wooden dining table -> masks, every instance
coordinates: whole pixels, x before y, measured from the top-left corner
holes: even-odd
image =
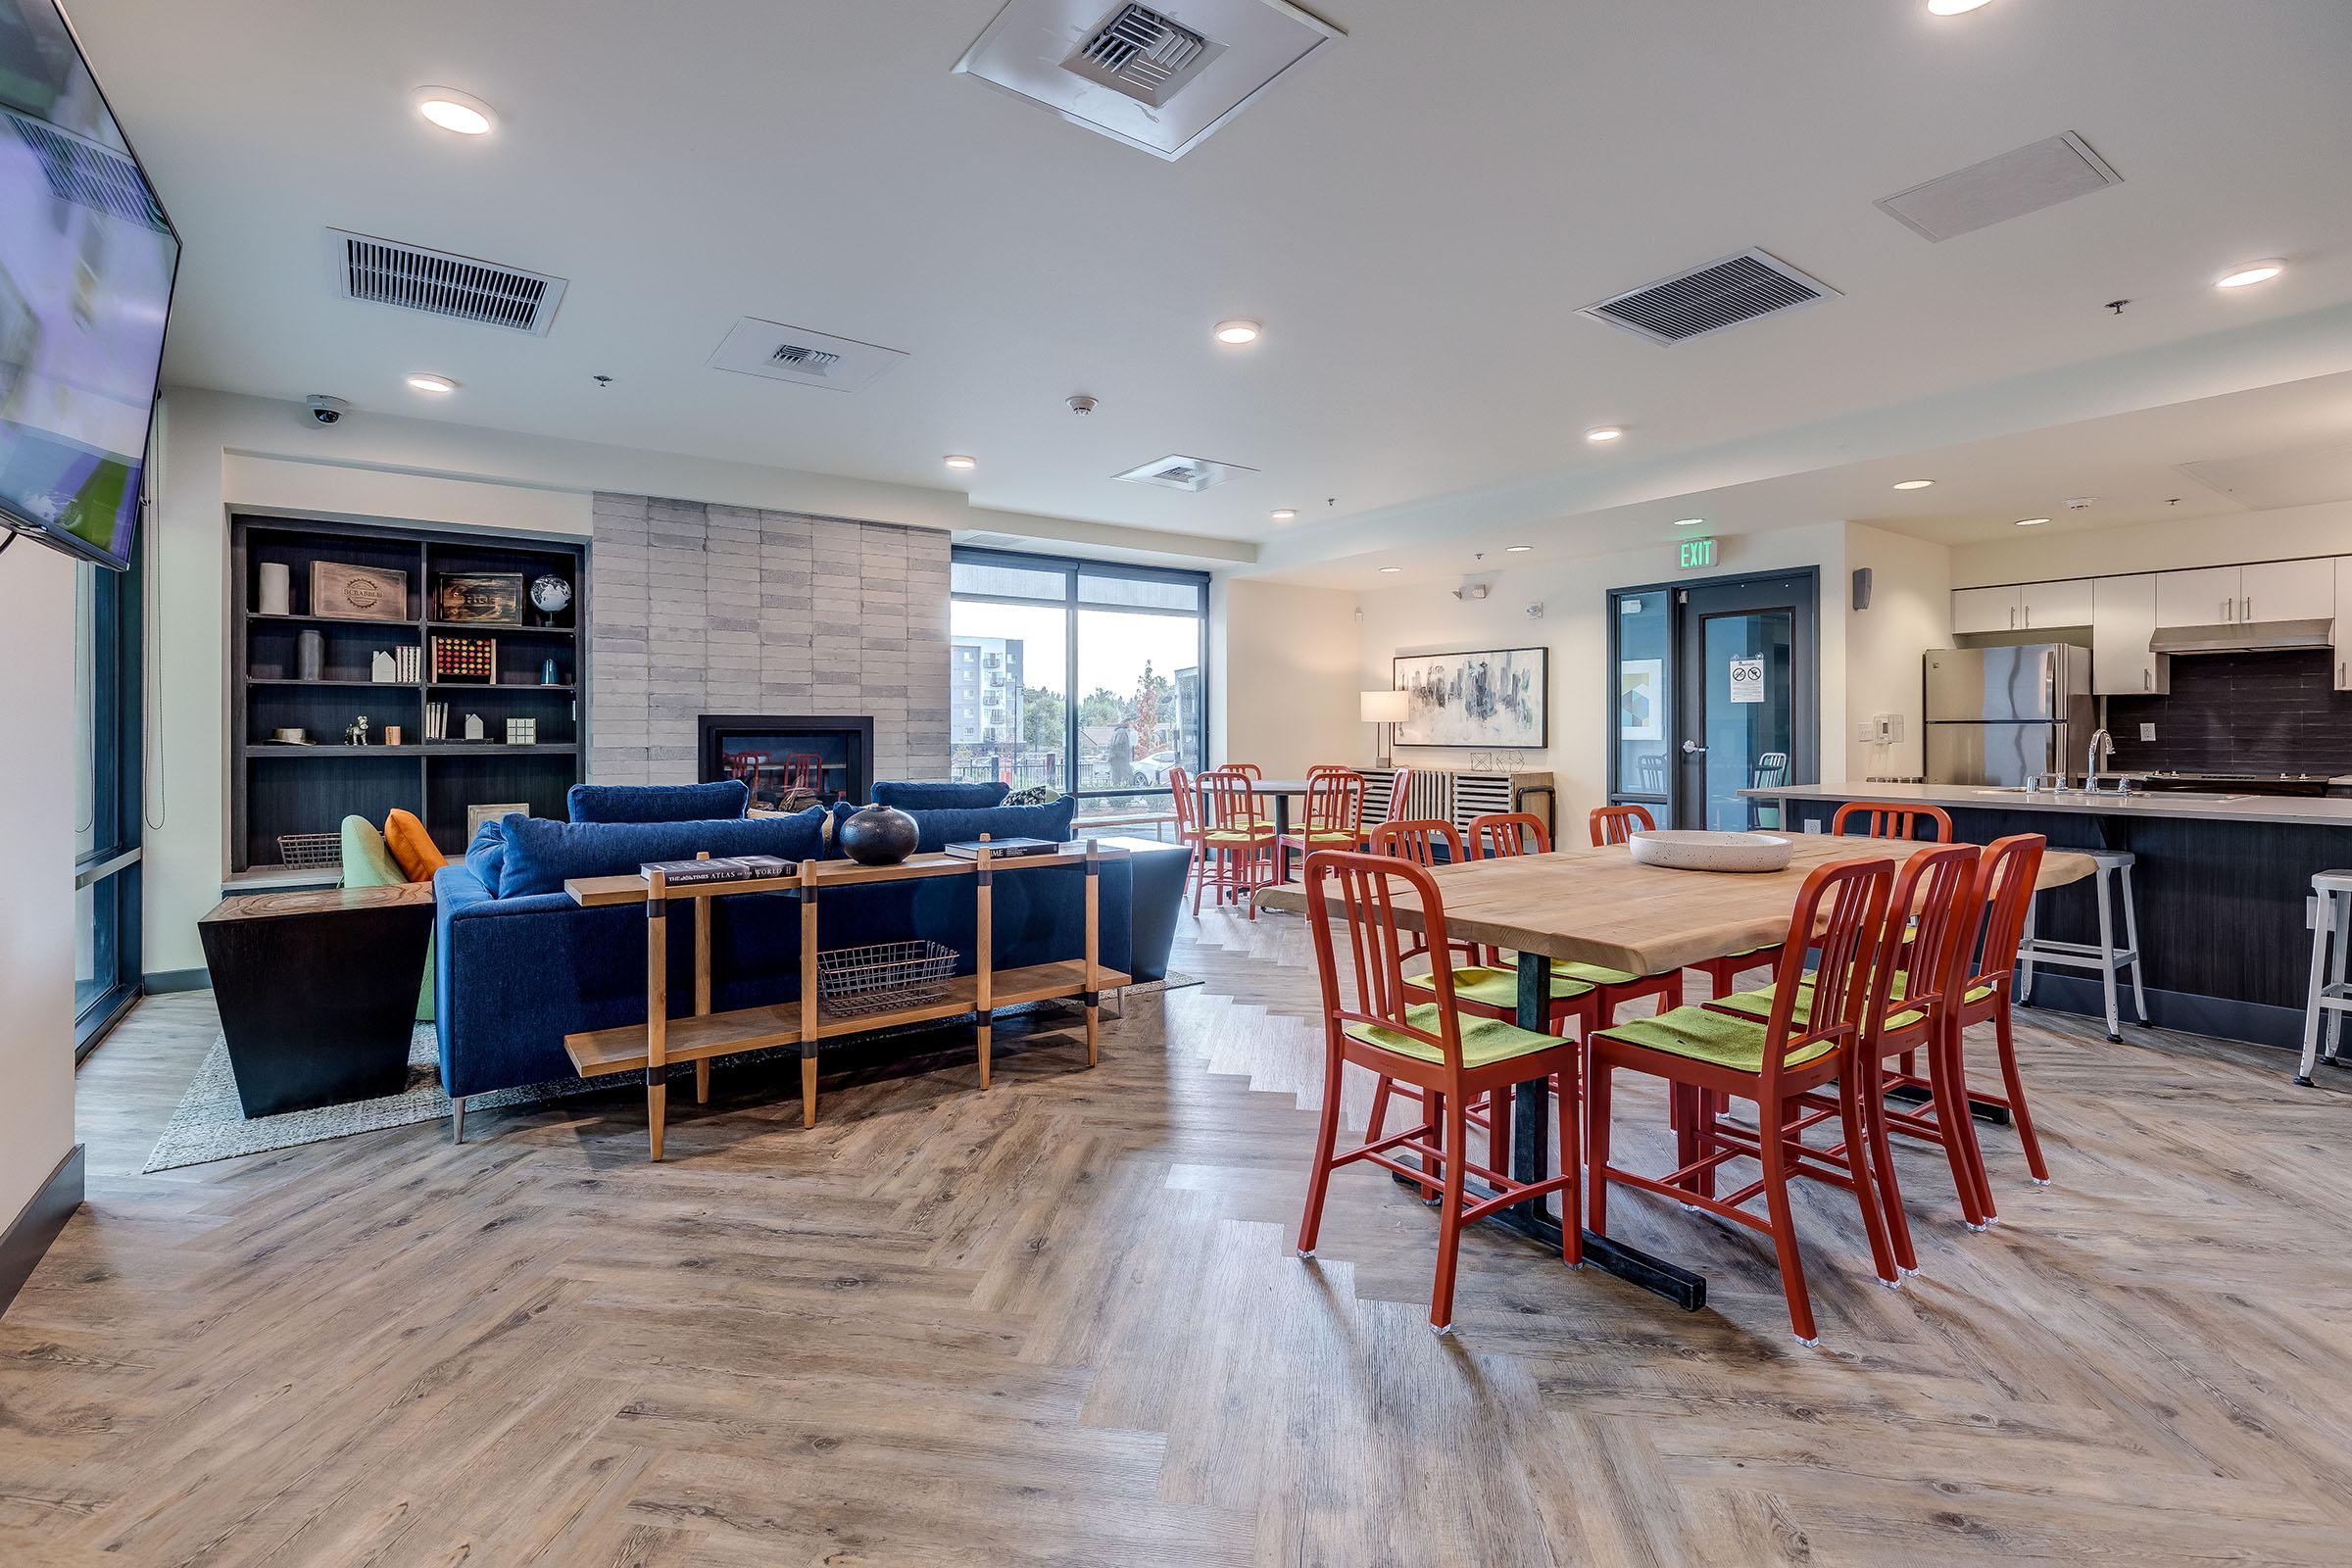
[[[1803,880],[1816,866],[1840,860],[1886,857],[1898,862],[1933,844],[1796,833],[1788,867],[1766,873],[1696,872],[1637,864],[1626,847],[1586,848],[1436,866],[1447,937],[1517,952],[1517,1021],[1521,1027],[1545,1033],[1552,962],[1577,961],[1654,976],[1701,960],[1782,943]],[[1670,1261],[1587,1231],[1585,1259],[1691,1310],[1705,1304],[1705,1278]],[[1534,1183],[1549,1175],[1551,1112],[1547,1081],[1539,1079],[1517,1086],[1509,1165],[1514,1179]],[[1563,1232],[1540,1199],[1495,1210],[1490,1221],[1558,1250]],[[2087,855],[2050,849],[2042,858],[2036,889],[2060,886],[2091,876],[2094,864]],[[1305,913],[1308,894],[1300,883],[1258,889],[1254,899],[1260,907]],[[1418,899],[1400,890],[1396,899],[1397,923],[1420,930]]]

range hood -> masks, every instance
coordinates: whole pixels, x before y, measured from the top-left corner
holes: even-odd
[[[2154,654],[2179,655],[2328,649],[2333,647],[2333,622],[2327,618],[2223,623],[2157,628],[2150,639],[2149,649]]]

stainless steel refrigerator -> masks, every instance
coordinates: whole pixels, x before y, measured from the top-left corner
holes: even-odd
[[[1931,784],[2021,785],[2033,774],[2081,773],[2096,721],[2089,688],[2090,651],[2070,645],[2053,643],[1999,647],[1932,650],[1925,655],[1926,779]]]

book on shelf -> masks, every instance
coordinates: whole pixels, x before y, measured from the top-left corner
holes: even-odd
[[[990,852],[994,859],[1016,858],[1060,854],[1061,845],[1054,841],[1021,837],[999,839],[950,842],[943,846],[943,852],[951,857],[975,860],[983,850]]]
[[[794,862],[768,856],[734,857],[659,861],[640,864],[640,875],[650,882],[654,872],[661,871],[668,885],[678,886],[785,878],[798,874]]]

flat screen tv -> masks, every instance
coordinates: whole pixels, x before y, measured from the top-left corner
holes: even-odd
[[[178,238],[104,98],[64,17],[51,0],[0,0],[0,525],[111,567],[127,566],[138,516],[169,309],[179,252]]]

